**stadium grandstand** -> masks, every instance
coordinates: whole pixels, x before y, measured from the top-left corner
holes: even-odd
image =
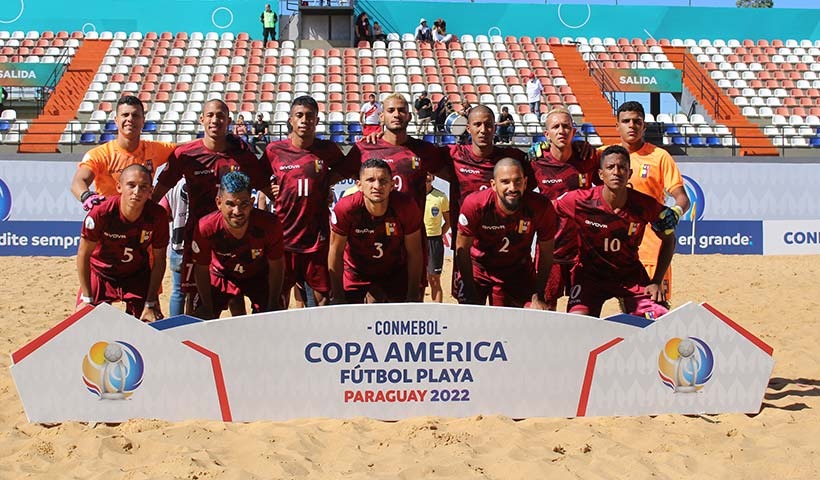
[[[20,15],[5,11],[0,33],[0,66],[7,95],[0,118],[0,150],[27,153],[81,152],[116,137],[113,106],[123,94],[137,95],[146,105],[145,138],[183,144],[201,134],[199,115],[205,102],[216,97],[225,101],[234,115],[250,120],[260,113],[272,126],[273,139],[286,135],[289,104],[297,95],[312,95],[320,105],[319,134],[341,144],[351,144],[361,132],[359,107],[370,92],[382,97],[397,91],[411,102],[424,90],[435,104],[446,97],[457,113],[465,103],[486,105],[496,113],[507,106],[515,122],[514,144],[524,148],[543,138],[543,126],[529,107],[523,81],[533,73],[545,88],[541,113],[561,105],[569,109],[578,127],[578,136],[597,146],[616,142],[614,109],[625,99],[639,99],[647,106],[648,139],[679,155],[759,156],[818,156],[820,142],[820,10],[591,5],[579,4],[558,5],[365,1],[280,1],[278,39],[263,45],[259,15],[265,4],[253,1],[201,2],[199,12],[190,12],[190,2],[148,0],[138,12],[110,12],[110,4],[97,0],[83,3],[89,18],[79,18],[70,5],[55,6],[42,0],[19,0]],[[417,42],[413,32],[421,17],[444,17],[457,38],[448,44]],[[363,11],[384,27],[386,39],[354,42],[352,21]],[[441,134],[418,132],[413,121],[409,133],[445,144],[459,140],[447,124]],[[30,66],[39,80],[26,84],[25,73]],[[714,18],[721,18],[721,29],[715,29]]]

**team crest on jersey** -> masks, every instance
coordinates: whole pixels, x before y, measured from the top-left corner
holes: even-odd
[[[91,216],[87,216],[84,222],[85,227],[89,230],[93,230],[95,227],[95,223],[92,217]]]
[[[420,157],[416,156],[412,156],[410,160],[412,169],[418,169],[420,164]]]
[[[386,234],[389,236],[395,236],[398,234],[397,230],[397,226],[395,222],[385,222],[385,226]]]
[[[648,164],[642,164],[641,166],[641,170],[640,174],[641,178],[647,178],[649,175],[650,165]]]
[[[578,184],[580,188],[586,188],[589,184],[589,180],[587,175],[583,174],[579,174],[578,177]]]
[[[152,232],[151,230],[142,230],[140,236],[140,243],[145,243],[150,241],[151,240]]]
[[[262,255],[262,253],[263,249],[251,249],[251,255],[252,259],[255,259]]]
[[[517,230],[519,234],[527,234],[530,230],[531,225],[531,221],[529,220],[523,220],[523,219],[519,221],[518,228]]]
[[[319,173],[322,171],[323,167],[323,163],[322,159],[317,159],[319,158],[315,159],[314,164],[315,173]]]
[[[628,232],[627,232],[629,236],[634,235],[637,231],[639,227],[639,223],[630,222],[628,229]]]

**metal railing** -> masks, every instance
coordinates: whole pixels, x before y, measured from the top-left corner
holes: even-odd
[[[602,61],[599,60],[594,52],[589,52],[589,56],[587,62],[589,73],[611,105],[613,110],[615,116],[619,105],[616,94],[620,90],[607,73]]]

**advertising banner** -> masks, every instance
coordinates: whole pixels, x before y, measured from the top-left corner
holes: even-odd
[[[55,70],[63,66],[57,63],[6,63],[0,63],[0,86],[7,86],[30,87],[43,87],[48,85],[48,82]],[[53,84],[60,79],[51,79]]]
[[[13,353],[11,372],[30,422],[119,421],[140,417],[174,420],[198,418],[232,421],[281,420],[304,417],[350,418],[360,416],[389,420],[428,415],[459,416],[500,413],[514,418],[687,413],[758,412],[773,367],[772,348],[706,304],[687,303],[654,322],[624,314],[605,319],[534,310],[443,304],[384,304],[336,306],[275,312],[209,321],[179,316],[148,325],[107,304],[82,310]]]
[[[774,220],[763,222],[764,245],[763,254],[769,255],[820,254],[820,220]]]
[[[607,74],[619,91],[626,92],[666,92],[677,93],[681,92],[682,86],[682,74],[680,70],[674,69],[606,69]]]

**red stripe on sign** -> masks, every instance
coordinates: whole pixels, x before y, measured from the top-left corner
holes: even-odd
[[[708,310],[729,326],[770,356],[773,354],[773,348],[762,340],[738,324],[707,303],[702,303],[702,306]]]
[[[219,403],[223,421],[232,422],[232,417],[222,370],[220,358],[216,353],[205,348],[187,339],[181,343],[210,358],[212,366]]]
[[[93,306],[88,305],[73,314],[16,351],[12,354],[12,358],[14,365],[20,362],[25,358],[61,333],[79,320],[93,309]]]
[[[617,337],[605,344],[600,346],[589,353],[588,361],[576,415],[579,417],[585,416],[587,408],[597,357],[601,353],[624,340],[622,337]]]

